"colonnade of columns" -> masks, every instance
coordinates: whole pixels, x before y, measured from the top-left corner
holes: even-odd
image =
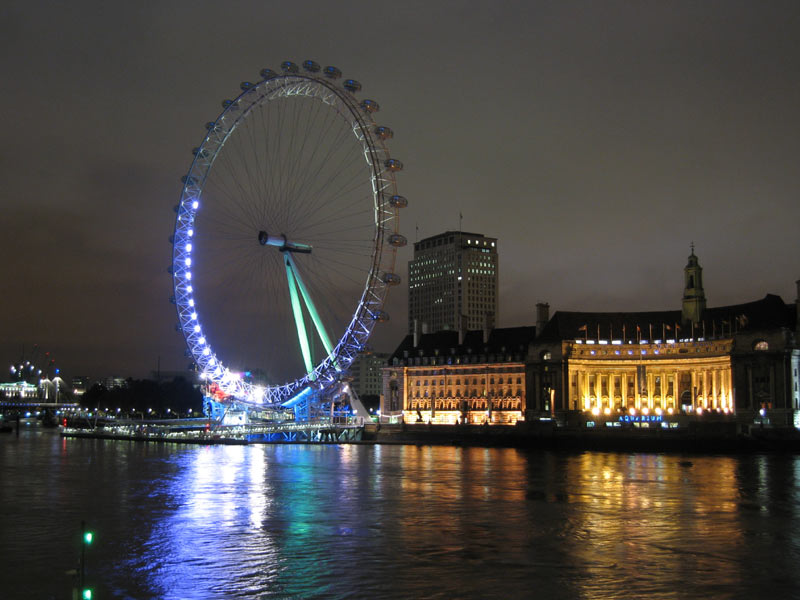
[[[640,411],[654,411],[659,409],[671,412],[681,410],[719,410],[728,411],[733,409],[732,394],[732,375],[730,367],[687,368],[655,368],[640,366],[626,370],[579,368],[572,370],[571,377],[572,396],[581,409],[588,411],[598,409],[603,412],[626,411],[633,409]]]

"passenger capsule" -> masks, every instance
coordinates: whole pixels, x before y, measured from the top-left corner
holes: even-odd
[[[381,310],[379,310],[372,313],[372,317],[374,321],[381,322],[386,322],[390,320],[389,314]]]
[[[284,61],[281,65],[282,70],[288,73],[297,73],[299,70],[298,65],[290,61]]]
[[[176,300],[174,295],[172,296],[170,296],[169,300],[171,304],[176,304]]]
[[[182,330],[180,324],[175,324],[175,331],[177,332],[181,332]]]
[[[385,272],[382,276],[382,280],[385,284],[394,286],[400,284],[401,280],[400,276],[398,274]]]
[[[260,73],[261,77],[265,80],[270,79],[278,75],[275,71],[269,68],[265,68],[260,71]]]
[[[374,130],[374,132],[380,139],[384,140],[393,138],[393,131],[389,127],[383,126],[377,126]]]
[[[167,272],[172,275],[174,272],[173,266],[171,265],[167,268]]]
[[[221,102],[223,108],[226,109],[229,107],[233,104],[233,100],[227,99],[226,99]]]
[[[323,71],[326,76],[332,79],[336,79],[341,78],[342,74],[341,70],[336,67],[332,66],[326,66]]]
[[[174,244],[175,237],[174,234],[169,236],[168,240],[170,244]]]
[[[211,131],[211,130],[215,129],[217,125],[216,122],[212,121],[211,122],[207,122],[205,126],[207,130]]]
[[[407,243],[407,239],[403,235],[395,233],[389,236],[388,241],[389,244],[395,247],[404,247]]]
[[[352,93],[359,92],[362,88],[361,84],[357,80],[349,79],[344,82],[343,87]]]
[[[318,73],[321,69],[320,65],[314,61],[310,60],[305,60],[302,64],[305,70],[312,73]]]
[[[245,82],[240,83],[240,87],[243,91],[247,91],[254,87],[254,83],[250,82],[245,81]]]
[[[390,158],[385,161],[384,164],[388,170],[395,172],[400,171],[404,168],[402,162],[396,159]]]
[[[361,109],[366,112],[373,113],[378,112],[380,108],[377,102],[369,99],[364,99],[360,104]]]
[[[404,208],[408,206],[408,201],[406,197],[399,195],[393,195],[389,200],[390,206],[398,208]]]

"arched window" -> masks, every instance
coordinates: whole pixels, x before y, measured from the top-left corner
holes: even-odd
[[[753,348],[756,351],[768,351],[769,349],[769,345],[767,341],[763,340],[759,340],[754,343]]]

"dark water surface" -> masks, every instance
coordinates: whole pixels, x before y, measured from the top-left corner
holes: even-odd
[[[70,598],[72,578],[64,573],[77,565],[81,519],[97,533],[86,562],[96,598],[438,598],[800,598],[800,459],[793,456],[688,456],[644,454],[526,452],[517,450],[449,447],[316,445],[194,446],[60,438],[56,432],[30,428],[19,436],[0,436],[0,598]]]

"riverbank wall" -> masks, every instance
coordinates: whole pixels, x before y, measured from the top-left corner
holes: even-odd
[[[367,425],[363,440],[384,444],[415,444],[513,447],[576,451],[586,450],[609,451],[682,452],[713,453],[752,452],[800,452],[800,433],[793,429],[781,428],[743,428],[735,422],[694,423],[682,428],[594,428],[575,426],[559,426],[554,420],[505,426],[401,424],[397,425]]]

